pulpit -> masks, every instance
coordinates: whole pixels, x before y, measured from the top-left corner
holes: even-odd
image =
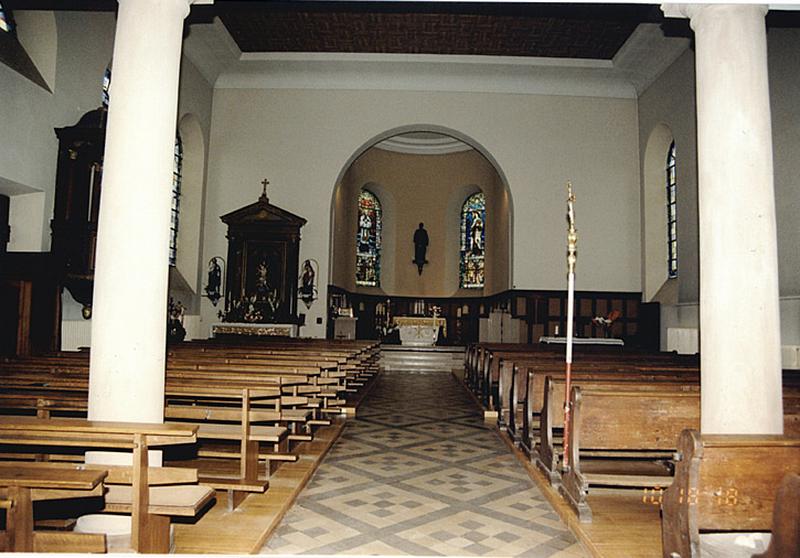
[[[409,346],[432,346],[436,344],[441,327],[442,333],[446,337],[446,319],[439,317],[395,317],[394,322],[400,333],[401,344]]]
[[[299,270],[299,256],[300,228],[306,223],[305,219],[269,203],[266,193],[266,180],[265,189],[257,202],[225,215],[220,218],[228,227],[228,263],[224,321],[239,324],[270,324],[277,325],[298,324],[297,312],[297,286]]]

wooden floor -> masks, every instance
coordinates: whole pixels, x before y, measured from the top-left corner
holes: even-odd
[[[650,496],[635,490],[601,490],[593,489],[588,501],[593,513],[592,523],[580,523],[572,510],[536,467],[531,463],[526,455],[515,447],[506,434],[498,432],[526,469],[531,477],[562,519],[591,555],[598,558],[657,558],[662,556],[660,512],[658,503],[650,503]]]

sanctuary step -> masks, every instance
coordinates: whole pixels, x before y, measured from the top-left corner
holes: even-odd
[[[464,347],[457,346],[449,347],[406,347],[399,345],[381,345],[381,368],[388,370],[439,370],[449,372],[454,369],[462,370],[464,365]]]

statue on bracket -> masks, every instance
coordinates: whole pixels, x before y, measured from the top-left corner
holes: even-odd
[[[210,258],[208,266],[208,271],[207,284],[205,288],[205,295],[212,303],[215,307],[222,296],[222,268],[224,265],[224,258],[217,256]]]
[[[424,227],[424,224],[420,221],[418,229],[414,232],[413,240],[415,247],[415,257],[412,263],[414,263],[418,268],[418,274],[421,275],[425,264],[429,263],[426,257],[426,253],[429,242],[428,234]]]
[[[299,279],[300,283],[298,290],[298,295],[309,310],[313,303],[317,298],[316,275],[315,264],[318,269],[318,263],[314,260],[310,259],[306,259],[302,265],[302,272]]]

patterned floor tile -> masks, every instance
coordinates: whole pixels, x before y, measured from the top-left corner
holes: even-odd
[[[428,458],[453,463],[461,462],[467,460],[472,460],[482,457],[488,457],[494,455],[495,450],[477,447],[465,444],[463,440],[457,440],[441,439],[430,443],[418,444],[405,451]]]
[[[382,528],[394,525],[423,516],[447,507],[445,503],[390,485],[381,484],[370,486],[357,492],[338,495],[332,498],[326,498],[319,503],[332,511],[339,517],[333,517],[338,521],[350,519],[378,528]]]
[[[479,473],[473,472],[456,467],[451,467],[425,475],[421,475],[405,481],[405,484],[464,502],[486,497],[497,492],[512,488],[519,489],[516,482],[493,479]]]
[[[469,556],[559,557],[574,558],[585,556],[581,546],[561,522],[525,472],[453,377],[443,372],[411,372],[391,370],[383,373],[358,411],[358,419],[350,422],[302,495],[263,549],[262,554]]]
[[[528,551],[542,546],[551,541],[553,537],[535,530],[522,528],[499,521],[485,515],[468,511],[464,511],[415,528],[409,532],[399,532],[398,536],[413,536],[416,543],[429,548],[434,552],[448,556],[459,555],[484,556],[519,556]],[[553,547],[541,550],[550,552],[559,550]],[[539,555],[550,555],[542,551]]]
[[[413,474],[417,474],[437,466],[429,460],[397,452],[384,452],[373,453],[367,456],[341,459],[336,462],[341,467],[347,467],[369,476],[382,478],[386,480],[398,480]]]
[[[364,445],[372,447],[374,452],[376,447],[385,450],[385,448],[398,448],[408,446],[415,446],[432,442],[436,439],[430,435],[406,428],[383,428],[385,429],[372,431],[369,436]]]
[[[339,523],[331,524],[322,516],[309,509],[297,506],[288,513],[268,543],[267,548],[281,554],[298,554],[310,549],[333,543],[346,537],[357,536],[359,532]]]
[[[303,494],[308,497],[324,494],[341,491],[372,482],[370,478],[345,470],[330,466],[317,471],[309,484],[304,490]]]

